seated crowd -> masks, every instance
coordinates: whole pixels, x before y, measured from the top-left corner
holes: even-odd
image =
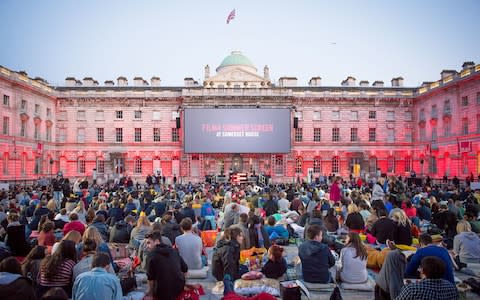
[[[209,270],[216,281],[224,283],[226,296],[232,297],[229,286],[234,281],[260,271],[265,277],[280,280],[290,279],[288,268],[296,270],[296,276],[307,283],[320,284],[338,283],[364,285],[373,280],[374,299],[456,299],[458,295],[454,274],[454,270],[469,269],[475,277],[480,275],[480,191],[472,192],[468,186],[461,188],[457,184],[410,186],[401,178],[391,177],[365,182],[360,179],[343,180],[337,177],[324,178],[318,183],[274,184],[261,187],[251,184],[160,184],[149,177],[145,186],[135,185],[128,179],[103,185],[91,184],[83,178],[72,183],[59,176],[47,185],[26,187],[16,186],[0,193],[0,295],[12,299],[122,299],[123,293],[119,274],[125,271],[116,251],[129,249],[134,257],[132,269],[146,273],[147,282],[146,295],[159,299],[174,299],[193,287],[186,282],[192,273]],[[291,244],[298,250],[298,260],[287,257],[286,247]],[[214,246],[210,264],[206,248]]]

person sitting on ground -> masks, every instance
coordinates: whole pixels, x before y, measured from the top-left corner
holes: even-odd
[[[454,212],[449,211],[447,203],[441,202],[438,213],[433,214],[431,223],[436,225],[440,229],[445,231],[447,238],[453,239],[456,234],[457,217]]]
[[[145,236],[147,248],[149,249],[150,253],[147,265],[147,271],[148,287],[147,296],[152,296],[158,299],[176,299],[180,293],[184,290],[185,284],[185,274],[188,270],[188,267],[178,252],[171,247],[162,243],[162,235],[160,231],[153,231]]]
[[[420,220],[426,221],[430,222],[431,220],[432,213],[430,207],[428,207],[425,199],[423,198],[422,198],[419,203],[419,206],[417,210],[417,215]]]
[[[138,250],[138,256],[140,259],[140,265],[138,269],[144,272],[146,272],[147,261],[150,251],[146,244],[146,239],[144,239],[141,243]],[[152,225],[152,229],[149,233],[153,232],[154,231],[159,231],[161,232],[162,227],[161,223],[155,222]],[[162,243],[171,247],[172,247],[172,244],[170,240],[166,237],[162,235],[161,242]]]
[[[69,298],[68,296],[62,288],[51,288],[45,293],[41,299],[42,300],[69,300]]]
[[[94,227],[97,229],[101,236],[104,241],[109,241],[109,228],[105,223],[105,218],[103,214],[99,214],[95,216],[92,222],[89,226],[90,227]]]
[[[327,245],[321,242],[323,233],[321,227],[315,224],[309,226],[306,232],[307,240],[300,245],[298,251],[302,264],[302,270],[304,281],[312,283],[328,283],[332,281],[332,277],[328,269],[335,265],[335,260]]]
[[[236,226],[242,229],[244,237],[245,237],[243,243],[239,246],[241,246],[241,250],[245,250],[250,248],[250,240],[248,232],[248,215],[245,213],[241,213],[239,216],[239,223],[231,226]]]
[[[102,214],[104,216],[104,220],[107,220],[108,218],[107,204],[105,203],[101,203],[99,206],[99,207],[95,214],[97,215]]]
[[[282,239],[288,239],[289,235],[288,230],[284,227],[286,226],[280,225],[281,224],[276,225],[276,220],[274,216],[269,216],[267,220],[267,225],[265,228],[269,236],[270,241],[271,240]]]
[[[118,277],[111,273],[111,268],[110,259],[108,255],[104,253],[98,253],[93,256],[91,265],[92,269],[79,275],[75,280],[73,287],[73,295],[72,300],[88,300],[95,299],[118,300],[123,300],[122,288]]]
[[[378,244],[385,244],[387,240],[395,240],[395,235],[396,225],[393,220],[387,217],[387,213],[386,209],[382,208],[378,208],[376,212],[379,219],[374,223],[371,229],[371,233],[376,239]]]
[[[249,248],[253,247],[260,248],[264,248],[268,249],[271,244],[268,233],[263,224],[263,219],[258,216],[254,215],[248,219],[249,226],[248,231]]]
[[[348,214],[346,219],[345,224],[350,231],[353,231],[359,233],[363,231],[365,226],[365,224],[364,220],[362,216],[359,212],[357,205],[353,204],[348,205]]]
[[[192,232],[192,220],[188,217],[182,220],[180,224],[183,234],[176,237],[175,241],[175,245],[180,255],[183,259],[187,265],[189,270],[197,270],[203,268],[202,255],[203,246],[201,238],[197,235]]]
[[[110,224],[114,224],[119,221],[124,219],[124,213],[122,209],[120,208],[120,204],[118,200],[113,200],[112,202],[112,206],[108,211],[108,219],[110,219]]]
[[[41,246],[53,246],[55,242],[54,227],[54,223],[50,221],[47,221],[43,224],[42,224],[40,232],[38,238],[38,245]]]
[[[339,266],[340,278],[342,282],[351,283],[364,283],[368,280],[367,263],[367,251],[360,238],[358,233],[354,232],[349,232],[345,241],[345,247],[341,249],[340,255]]]
[[[92,263],[94,256],[97,252],[97,247],[96,242],[92,239],[86,239],[84,243],[83,250],[83,256],[79,262],[74,266],[73,271],[73,280],[75,281],[76,278],[82,273],[90,271],[92,268]],[[113,267],[113,265],[112,264],[108,270],[109,273],[115,274]]]
[[[142,242],[145,237],[145,236],[151,229],[151,225],[148,219],[148,218],[144,212],[142,212],[139,217],[137,223],[137,224],[132,230],[130,236],[130,245],[135,246],[133,247],[138,248],[139,244]]]
[[[55,228],[56,229],[63,229],[66,224],[70,222],[69,217],[65,208],[61,208],[59,213],[56,214],[54,218]]]
[[[404,254],[398,249],[392,249],[394,248],[392,243],[389,244],[391,248],[387,254],[384,262],[379,273],[378,274],[375,279],[376,283],[374,294],[375,300],[386,300],[395,299],[399,294],[404,284],[403,279],[404,274],[406,265],[406,258]]]
[[[176,237],[182,234],[179,224],[176,223],[173,214],[170,212],[166,212],[168,213],[165,213],[161,220],[162,227],[161,230],[162,235],[168,238],[169,239],[171,244],[174,244],[175,242]]]
[[[71,295],[72,281],[73,267],[75,266],[77,259],[77,255],[74,242],[69,240],[61,241],[57,250],[52,255],[48,256],[42,261],[40,271],[40,282],[38,289],[40,297],[41,296],[52,287],[62,287],[68,295]]]
[[[470,211],[466,211],[465,214],[465,218],[469,223],[471,226],[472,232],[479,234],[480,232],[480,220],[478,220],[476,215],[472,212]]]
[[[82,237],[78,231],[74,230],[70,231],[69,230],[68,234],[63,237],[62,240],[55,243],[52,248],[51,253],[52,254],[57,250],[61,241],[66,240],[70,240],[72,241],[77,245],[81,242],[82,238]]]
[[[368,219],[371,214],[369,205],[368,204],[365,200],[361,200],[359,204],[360,212],[360,213],[362,216],[365,223],[366,223]]]
[[[19,220],[20,216],[15,212],[9,212],[7,218],[8,224],[6,230],[5,244],[8,246],[12,254],[12,255],[24,257],[29,253],[31,248],[27,241],[25,237],[25,225],[20,224]]]
[[[91,239],[95,241],[96,245],[96,251],[98,252],[102,252],[108,254],[111,259],[111,263],[113,264],[113,259],[111,255],[111,252],[108,246],[108,245],[103,239],[98,231],[95,227],[88,227],[84,234],[82,238],[82,243],[78,244],[77,247],[79,257],[83,257],[83,246],[85,242],[87,239]]]
[[[453,300],[458,299],[458,292],[456,286],[452,283],[444,279],[446,271],[446,267],[443,260],[435,256],[425,256],[421,262],[421,276],[422,280],[418,282],[408,284],[402,288],[402,289],[396,300],[415,300],[420,299],[443,300]]]
[[[78,215],[77,213],[72,212],[69,217],[70,221],[70,223],[66,224],[63,228],[63,230],[64,236],[68,234],[70,231],[74,230],[78,232],[79,232],[82,236],[85,231],[85,225],[79,220]]]
[[[0,262],[0,294],[2,299],[23,300],[36,300],[35,291],[31,280],[26,277],[22,276],[21,266],[15,257],[7,257]]]
[[[22,275],[32,280],[34,287],[38,286],[38,277],[40,269],[41,261],[46,257],[47,248],[43,246],[35,246],[21,263]]]
[[[324,219],[324,224],[326,228],[328,233],[336,234],[338,229],[339,229],[339,222],[336,213],[335,208],[329,208],[327,214]]]
[[[272,245],[268,250],[268,260],[262,268],[261,272],[268,278],[277,279],[283,276],[287,270],[287,262],[283,256],[284,248],[280,246],[276,245]]]
[[[480,264],[480,239],[478,235],[471,231],[471,226],[467,221],[463,220],[458,223],[456,229],[458,233],[454,238],[453,245],[453,249],[454,255],[458,255],[460,262],[468,264],[471,263]]]
[[[405,273],[406,277],[410,276],[417,277],[417,270],[420,265],[423,258],[429,256],[434,256],[439,258],[444,261],[446,269],[445,273],[443,278],[453,283],[454,283],[453,267],[450,256],[448,252],[445,248],[435,245],[434,245],[431,237],[428,233],[424,233],[419,236],[419,240],[421,248],[416,251],[412,256],[407,266]]]
[[[132,224],[135,222],[135,218],[132,216],[127,216],[124,221],[121,219],[116,222],[112,227],[110,233],[109,242],[112,243],[121,243],[128,244],[130,240],[130,238],[131,232],[133,228]]]
[[[395,222],[396,228],[394,235],[394,241],[396,244],[407,245],[412,245],[412,239],[411,222],[403,210],[399,208],[394,208],[390,213],[391,219]]]
[[[181,210],[182,215],[183,213],[184,218],[189,218],[193,221],[194,220],[196,220],[196,215],[194,210],[192,207],[193,205],[191,201],[189,202],[187,202],[185,207]]]
[[[237,227],[230,227],[225,230],[223,238],[218,242],[213,254],[211,268],[212,275],[214,276],[217,281],[222,281],[227,273],[231,278],[232,280],[236,280],[247,271],[246,268],[240,270],[240,266],[239,262],[240,258],[240,245],[243,241],[244,237],[241,229]]]

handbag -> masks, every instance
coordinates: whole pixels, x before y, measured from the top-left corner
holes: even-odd
[[[280,295],[282,300],[300,300],[301,298],[301,288],[294,282],[296,281],[289,281],[285,282],[281,282],[280,285]]]
[[[336,286],[332,292],[330,298],[330,300],[343,300],[343,298],[341,294],[340,290],[338,286]]]
[[[137,287],[136,277],[135,276],[133,272],[130,271],[119,277],[123,295],[125,296],[130,292],[136,289]]]

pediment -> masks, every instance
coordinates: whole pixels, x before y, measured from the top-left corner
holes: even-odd
[[[265,81],[265,78],[254,73],[238,68],[235,68],[230,70],[226,70],[217,74],[206,79],[206,81],[211,82],[225,82],[229,81],[234,82],[260,82]]]

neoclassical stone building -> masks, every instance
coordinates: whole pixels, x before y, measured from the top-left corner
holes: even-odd
[[[270,81],[269,68],[265,66],[261,75],[248,58],[236,50],[224,59],[213,75],[207,64],[203,83],[186,77],[183,86],[162,86],[160,77],[153,77],[148,81],[136,76],[131,83],[124,77],[118,77],[116,81],[107,81],[102,85],[90,77],[79,80],[68,76],[63,86],[52,86],[42,78],[31,78],[24,72],[16,72],[0,66],[1,127],[0,136],[0,181],[29,180],[61,172],[68,177],[92,176],[95,168],[99,180],[125,175],[143,179],[148,174],[160,172],[170,180],[175,175],[184,181],[200,181],[207,175],[226,173],[231,170],[269,174],[274,181],[290,181],[298,176],[303,177],[334,173],[347,176],[351,173],[358,175],[381,173],[407,175],[412,171],[439,179],[443,175],[464,177],[472,173],[476,176],[480,171],[480,66],[470,62],[464,63],[461,70],[443,70],[440,79],[434,82],[425,82],[419,87],[403,87],[403,77],[393,78],[389,87],[382,81],[369,82],[349,76],[338,86],[322,86],[320,77],[312,77],[307,85],[299,85],[295,77],[282,77],[275,83]],[[184,111],[190,108],[288,108],[291,113],[291,150],[287,153],[184,153]]]

